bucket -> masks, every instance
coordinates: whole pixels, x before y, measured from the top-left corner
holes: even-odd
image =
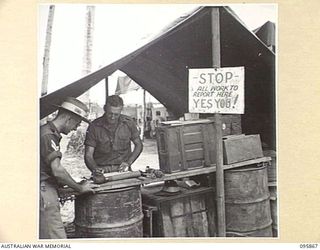
[[[245,167],[225,171],[225,200],[226,222],[226,235],[230,237],[272,237],[272,231],[271,224],[272,224],[270,208],[270,197],[268,187],[268,178],[266,166],[249,165]]]
[[[277,204],[277,187],[275,186],[269,186],[270,196],[270,207],[271,211],[272,225],[273,237],[277,237],[278,235],[278,227]]]
[[[140,186],[136,186],[134,187],[129,187],[125,188],[108,190],[91,195],[83,195],[76,198],[75,205],[75,231],[77,237],[82,238],[110,238],[115,237],[119,238],[124,237],[128,238],[131,237],[143,237],[143,231],[142,222],[143,218],[141,197]]]

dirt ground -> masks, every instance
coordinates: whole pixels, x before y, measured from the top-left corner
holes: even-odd
[[[89,178],[91,174],[89,170],[86,168],[83,157],[82,155],[68,154],[65,152],[68,141],[68,137],[63,137],[61,144],[61,150],[63,155],[62,162],[63,165],[67,170],[72,177],[77,181],[83,180],[83,177]],[[133,163],[132,168],[133,171],[140,170],[145,170],[146,166],[150,166],[150,167],[155,169],[159,169],[159,162],[158,157],[156,140],[152,139],[144,139],[143,143],[144,147],[142,152],[138,159]],[[61,208],[61,213],[62,219],[64,223],[71,223],[74,219],[74,201],[67,201]]]

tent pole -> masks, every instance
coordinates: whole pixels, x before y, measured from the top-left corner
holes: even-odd
[[[143,127],[142,132],[143,130],[142,135],[142,141],[144,141],[144,134],[146,127],[146,91],[147,90],[143,89]]]
[[[105,97],[106,101],[109,95],[108,91],[109,92],[108,75],[105,79],[105,94],[106,92]]]
[[[217,210],[217,215],[218,233],[218,237],[226,237],[225,208],[225,204],[224,183],[223,160],[222,135],[221,118],[221,114],[215,112],[214,116],[215,120],[215,132],[216,150],[216,188]],[[221,62],[220,35],[220,26],[219,7],[213,7],[211,13],[211,21],[212,43],[212,68],[221,68]]]

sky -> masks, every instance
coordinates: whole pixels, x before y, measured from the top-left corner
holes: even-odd
[[[97,70],[128,54],[146,43],[162,29],[182,14],[200,6],[192,4],[100,4],[95,6],[92,63],[92,71]],[[56,4],[53,22],[49,69],[48,92],[50,93],[83,77],[82,72],[82,65],[84,46],[84,40],[86,5],[78,4]],[[277,6],[273,4],[235,4],[230,6],[250,30],[252,30],[262,25],[267,21],[277,22]],[[41,4],[38,9],[38,92],[40,97],[42,75],[42,59],[44,52],[45,39],[49,5]],[[105,99],[104,90],[104,82],[102,82],[90,89],[90,99],[102,105]],[[142,102],[142,91],[134,91],[123,96],[126,104],[137,103],[137,99]],[[117,72],[109,77],[109,94],[113,94],[116,87],[117,76],[124,74],[121,72]],[[147,101],[155,102],[156,100],[147,94]]]

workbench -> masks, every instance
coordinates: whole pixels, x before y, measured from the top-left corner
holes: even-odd
[[[164,174],[164,176],[160,178],[155,178],[141,177],[128,179],[109,182],[100,185],[100,187],[96,189],[97,192],[107,190],[127,187],[129,186],[144,185],[158,182],[162,182],[172,180],[194,176],[213,173],[216,172],[216,164],[212,164],[208,167],[201,167],[184,171],[168,174]],[[224,165],[223,168],[225,170],[241,167],[249,165],[262,163],[271,161],[271,157],[262,157],[260,158],[254,159],[246,161],[234,163],[229,165]]]
[[[149,205],[148,202],[144,201],[143,205],[141,209],[145,215],[144,224],[145,237],[172,235],[178,236],[183,233],[191,237],[204,235],[211,236],[211,237],[216,235],[216,225],[212,224],[214,220],[213,216],[215,209],[213,204],[214,200],[210,198],[214,193],[215,187],[203,186],[196,189],[191,189],[171,197],[159,198],[159,202],[151,200]],[[118,190],[125,189],[129,187],[135,187],[139,188],[145,186],[143,189],[143,196],[145,200],[145,191],[149,188],[157,188],[161,190],[162,183],[166,181],[175,180],[194,176],[208,175],[216,172],[216,164],[212,164],[208,167],[201,167],[173,173],[169,174],[165,174],[160,178],[155,178],[140,176],[141,177],[112,181],[100,184],[100,187],[95,189],[97,194],[103,193],[106,191]],[[263,157],[259,158],[227,165],[223,165],[223,169],[226,170],[233,169],[241,167],[269,162],[271,161],[271,157]],[[193,220],[206,220],[209,226],[195,227],[195,228],[188,226]],[[175,216],[171,207],[178,205],[184,207],[181,215]],[[164,225],[155,231],[152,222],[153,218]],[[203,204],[199,207],[193,206],[190,207],[190,204],[199,204]],[[181,228],[177,232],[176,228],[179,224]],[[185,221],[189,223],[185,225],[180,221]],[[170,218],[170,220],[163,220],[163,218]],[[196,229],[203,230],[197,233]],[[195,202],[198,198],[200,201]],[[192,220],[188,217],[192,216]]]

